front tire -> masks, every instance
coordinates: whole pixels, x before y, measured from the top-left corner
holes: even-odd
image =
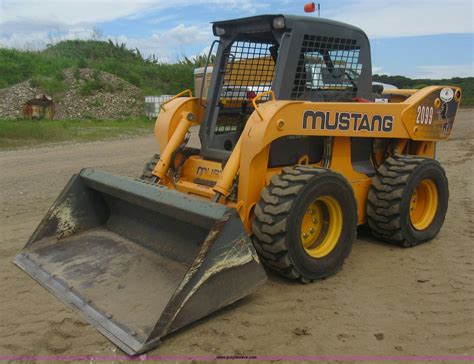
[[[154,154],[152,158],[145,164],[142,174],[139,178],[142,180],[150,182],[154,182],[156,178],[152,173],[156,166],[160,158],[160,154]]]
[[[329,276],[340,269],[351,250],[352,244],[356,236],[357,220],[357,206],[352,188],[343,176],[327,169],[304,166],[296,166],[292,168],[284,168],[281,174],[273,176],[269,185],[263,189],[260,202],[256,205],[253,226],[253,239],[254,245],[264,264],[287,278],[299,280],[304,283]]]

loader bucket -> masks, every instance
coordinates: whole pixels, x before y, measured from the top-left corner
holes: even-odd
[[[44,218],[22,251],[13,259],[15,263],[59,299],[79,312],[103,334],[127,353],[132,355],[144,352],[158,345],[162,337],[223,307],[247,295],[266,280],[266,275],[235,209],[207,201],[202,201],[168,189],[141,181],[119,177],[91,169],[84,169],[78,175],[74,175]]]

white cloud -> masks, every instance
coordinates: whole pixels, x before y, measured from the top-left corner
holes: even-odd
[[[27,49],[40,49],[53,42],[68,39],[90,39],[93,32],[94,24],[125,18],[135,20],[146,18],[153,14],[163,14],[151,19],[145,19],[144,21],[155,26],[180,17],[179,10],[187,6],[196,5],[206,6],[210,9],[239,9],[241,16],[249,15],[266,6],[253,0],[176,0],[172,1],[156,0],[51,0],[0,0],[0,46]],[[176,27],[162,33],[155,33],[151,37],[139,39],[123,36],[110,38],[128,40],[127,45],[143,44],[143,48],[139,47],[146,55],[148,49],[167,53],[178,52],[175,47],[180,47],[198,42],[208,41],[212,36],[209,24],[205,24],[202,28],[192,25],[181,24]],[[166,46],[156,44],[159,42],[167,42]],[[164,52],[168,48],[175,49],[170,51]],[[166,15],[166,11],[174,12]]]
[[[460,65],[437,65],[421,66],[417,67],[413,74],[408,75],[414,78],[433,79],[445,79],[455,77],[474,77],[474,64],[462,64]]]
[[[270,8],[270,4],[266,3],[262,1],[254,0],[214,0],[211,2],[220,7],[230,9],[236,9],[240,11],[242,15],[249,14],[255,14],[261,10],[264,9]],[[280,1],[273,1],[273,3],[277,3]]]
[[[0,22],[7,26],[10,23],[32,23],[47,22],[54,24],[74,25],[86,23],[93,23],[107,21],[116,19],[141,11],[152,6],[157,0],[137,0],[133,1],[125,0],[73,0],[69,1],[53,0],[31,1],[33,0],[2,0]]]
[[[169,30],[154,34],[146,38],[132,38],[124,35],[117,37],[108,37],[115,42],[124,43],[130,48],[137,48],[146,56],[153,54],[162,62],[170,62],[182,59],[185,55],[189,57],[194,55],[187,54],[186,50],[186,46],[202,44],[209,44],[212,40],[212,33],[208,31],[204,31],[205,27],[201,27],[196,25],[188,26],[181,24]]]
[[[124,17],[132,13],[138,12],[152,5],[157,0],[140,0],[136,1],[118,0],[74,0],[70,1],[52,0],[35,1],[29,0],[0,0],[0,46],[31,49],[45,48],[46,44],[65,39],[90,39],[93,32],[94,24]]]
[[[146,23],[156,25],[161,24],[177,19],[177,15],[175,14],[170,14],[168,15],[167,15],[155,17],[151,19],[146,20]]]
[[[196,56],[202,55],[207,56],[209,55],[209,51],[211,50],[211,46],[209,45],[205,47],[202,50],[196,54]],[[216,55],[217,47],[214,46],[212,50],[212,55]]]
[[[183,24],[179,24],[179,25],[165,32],[159,33],[154,33],[150,38],[158,42],[166,43],[170,45],[186,45],[199,43],[207,41],[212,37],[211,33],[209,29],[203,30],[203,28],[194,25],[190,26],[186,26]]]
[[[32,50],[40,50],[45,48],[49,44],[53,44],[59,41],[75,39],[92,39],[96,36],[94,28],[92,25],[80,25],[68,27],[57,25],[57,26],[45,28],[39,27],[25,27],[13,33],[2,33],[0,30],[0,47],[5,47]]]
[[[0,0],[0,23],[6,24],[20,22],[42,22],[59,23],[68,25],[103,22],[126,17],[137,19],[149,15],[151,11],[174,10],[188,6],[195,5],[232,9],[239,9],[243,14],[254,13],[259,9],[269,6],[253,0],[175,0],[171,1],[159,0],[40,0]]]
[[[383,67],[377,66],[373,66],[372,69],[372,73],[375,74],[383,74]]]
[[[473,22],[473,5],[472,0],[396,0],[357,0],[346,5],[340,4],[323,11],[322,15],[361,27],[371,38],[384,37],[392,37],[454,33],[474,33]]]

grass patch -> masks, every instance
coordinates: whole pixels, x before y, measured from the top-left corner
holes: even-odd
[[[97,99],[93,100],[93,101],[89,103],[89,106],[94,107],[98,107],[96,108],[102,107],[104,106],[103,102],[101,100]]]
[[[64,74],[58,72],[54,77],[43,77],[41,76],[32,78],[29,82],[30,87],[40,88],[49,95],[53,96],[57,96],[64,92],[67,87],[64,81],[60,76]]]
[[[61,142],[84,142],[125,138],[140,135],[151,135],[153,132],[154,122],[144,118],[137,119],[111,120],[43,120],[39,121],[25,120],[6,120],[0,119],[0,150],[7,150],[39,145],[49,144]]]
[[[80,80],[81,78],[81,74],[79,68],[76,67],[74,70],[73,75],[76,80]]]
[[[80,90],[80,94],[84,96],[88,96],[93,94],[98,91],[103,89],[104,87],[103,83],[99,80],[93,79],[88,81],[82,86]]]
[[[193,68],[199,65],[191,61],[181,62],[177,60],[175,64],[160,63],[155,57],[145,58],[137,51],[128,49],[125,44],[97,41],[68,40],[60,42],[41,51],[28,51],[0,48],[0,88],[7,87],[31,78],[46,77],[56,78],[61,77],[58,73],[67,68],[74,68],[74,76],[78,81],[81,77],[79,69],[88,68],[107,72],[115,75],[152,94],[174,94],[193,86]],[[94,92],[100,85],[96,82],[85,87],[83,91],[86,95]]]

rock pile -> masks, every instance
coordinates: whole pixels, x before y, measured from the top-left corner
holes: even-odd
[[[41,91],[36,89],[29,86],[29,80],[15,85],[9,88],[0,89],[0,118],[21,118],[23,115],[23,111],[24,105],[28,100],[32,99],[37,95],[41,93]]]
[[[106,72],[88,69],[65,69],[64,74],[65,91],[53,97],[55,108],[55,114],[54,119],[121,119],[143,115],[144,109],[144,99],[140,89],[118,77]],[[39,87],[32,87],[29,80],[7,88],[0,90],[0,118],[23,118],[23,109],[25,102],[41,94],[48,93]]]

